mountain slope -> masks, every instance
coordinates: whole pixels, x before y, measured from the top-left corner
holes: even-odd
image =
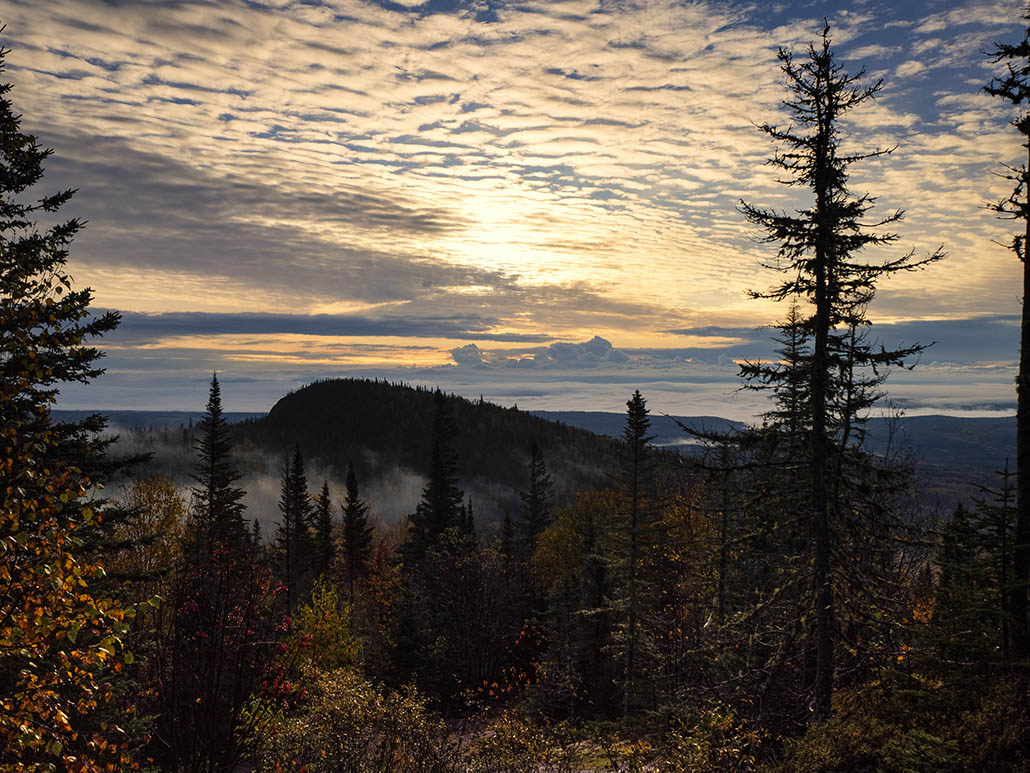
[[[238,436],[243,442],[280,455],[299,442],[305,457],[342,477],[349,460],[353,460],[359,480],[375,480],[394,468],[403,468],[424,476],[430,460],[433,391],[378,381],[342,379],[317,382],[281,398],[265,417],[237,424]],[[516,515],[519,505],[518,492],[527,486],[531,441],[539,442],[548,469],[554,477],[558,502],[567,501],[577,489],[606,486],[618,459],[618,444],[610,438],[514,409],[447,395],[455,417],[460,483],[474,498],[474,508],[480,520],[495,521],[506,511]]]
[[[898,452],[913,461],[924,498],[932,504],[937,501],[947,510],[977,494],[977,487],[982,485],[997,486],[998,473],[1008,459],[1013,469],[1015,460],[1015,421],[1014,417],[996,418],[965,418],[932,415],[928,416],[904,416],[895,423],[882,418],[871,419],[868,424],[867,448],[875,453]],[[692,444],[680,425],[719,431],[744,427],[741,423],[715,417],[659,416],[651,417],[655,444],[688,450]],[[624,417],[618,413],[574,411],[539,411],[536,415],[614,437],[621,436]]]

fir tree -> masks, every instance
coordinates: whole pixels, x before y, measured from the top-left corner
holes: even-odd
[[[256,517],[252,522],[251,535],[251,543],[256,556],[264,549],[264,535],[259,521]]]
[[[645,478],[649,471],[648,444],[652,437],[648,433],[650,429],[649,411],[639,390],[635,390],[627,405],[626,425],[624,431],[626,464],[624,474],[628,497],[627,616],[627,645],[625,662],[623,692],[623,716],[627,718],[635,679],[638,621],[640,610],[638,572],[644,522],[646,489]]]
[[[211,381],[206,412],[198,427],[197,439],[195,444],[198,460],[192,477],[196,484],[191,490],[193,501],[192,507],[195,530],[190,536],[194,541],[194,549],[206,550],[209,555],[217,549],[228,549],[238,553],[247,541],[246,528],[243,521],[245,506],[242,501],[245,492],[235,485],[240,478],[231,457],[233,443],[230,429],[223,416],[219,382],[214,374]]]
[[[315,502],[314,509],[314,528],[316,563],[316,575],[321,576],[331,571],[335,557],[335,545],[333,535],[333,526],[331,509],[332,505],[327,481],[323,481],[323,486]]]
[[[54,421],[50,410],[61,383],[90,381],[104,372],[98,365],[101,354],[89,341],[116,328],[118,313],[90,314],[91,289],[74,290],[66,268],[70,244],[83,224],[76,219],[54,222],[74,192],[64,191],[27,201],[26,192],[36,196],[50,150],[41,147],[34,136],[21,132],[21,120],[9,99],[10,83],[0,84],[0,449],[0,619],[4,620],[0,644],[0,744],[4,768],[23,770],[123,768],[130,762],[119,755],[124,741],[106,724],[100,729],[89,727],[111,686],[105,672],[120,647],[121,607],[98,592],[97,582],[104,570],[81,547],[97,540],[104,503],[84,500],[85,491],[101,487],[110,468],[104,454],[108,443],[94,435],[104,424],[99,417],[67,426]],[[8,51],[0,48],[0,76]]]
[[[510,513],[505,512],[502,522],[500,540],[500,551],[505,560],[510,561],[514,555],[515,540],[514,525]]]
[[[471,496],[469,496],[467,503],[462,505],[461,513],[459,519],[459,529],[474,545],[476,542],[476,531],[474,510]]]
[[[291,457],[284,462],[281,483],[281,493],[279,505],[281,517],[276,534],[276,544],[280,575],[287,589],[287,604],[289,611],[293,611],[303,598],[310,586],[312,554],[309,527],[313,512],[307,483],[303,458],[298,443]]]
[[[808,491],[814,562],[813,574],[816,660],[812,717],[817,723],[829,718],[833,685],[836,618],[833,583],[833,522],[842,510],[845,451],[864,412],[880,395],[879,388],[886,369],[918,353],[923,347],[913,346],[890,350],[875,348],[865,340],[866,308],[874,296],[876,281],[897,272],[913,270],[940,259],[941,252],[916,260],[911,253],[882,263],[869,263],[858,258],[863,249],[891,244],[899,238],[894,233],[872,230],[864,223],[874,201],[869,195],[853,196],[848,187],[849,169],[856,162],[889,154],[889,150],[840,154],[840,123],[848,112],[875,97],[882,83],[863,86],[864,71],[849,76],[833,58],[827,24],[818,47],[811,45],[801,63],[782,48],[778,54],[791,96],[784,104],[793,121],[785,130],[766,124],[760,128],[785,148],[768,162],[790,176],[787,184],[808,189],[814,199],[810,207],[791,214],[742,204],[743,215],[766,231],[766,241],[779,244],[778,258],[769,266],[788,274],[788,278],[767,292],[752,293],[753,297],[775,299],[799,298],[811,303],[811,314],[801,317],[794,328],[812,347],[805,364],[808,415]],[[780,385],[799,371],[774,365],[754,367],[745,375]],[[881,219],[876,225],[885,226],[901,221],[900,210]]]
[[[233,769],[271,715],[269,703],[255,700],[274,654],[271,608],[274,593],[243,518],[245,492],[234,485],[239,478],[232,461],[232,436],[224,420],[217,377],[212,379],[206,415],[199,425],[196,445],[199,461],[196,470],[191,519],[187,526],[186,549],[170,581],[168,615],[158,615],[157,647],[151,662],[157,687],[145,702],[156,701],[157,720],[147,750],[161,769],[205,771]]]
[[[995,607],[1001,650],[1006,656],[1010,654],[1012,641],[1012,612],[1011,608],[1013,536],[1016,520],[1015,495],[1017,487],[1014,481],[1017,475],[1009,469],[1008,458],[1003,469],[997,472],[999,482],[997,487],[979,486],[979,496],[974,499],[977,540],[971,544],[982,546],[984,560],[990,565],[985,573],[995,591]]]
[[[453,527],[463,527],[465,518],[463,511],[464,492],[457,486],[457,456],[452,447],[456,429],[451,407],[445,395],[438,388],[434,395],[434,412],[432,428],[432,445],[429,474],[429,479],[424,488],[415,513],[409,517],[409,536],[401,551],[408,566],[418,563],[429,548],[433,546],[446,529]]]
[[[372,544],[372,527],[368,520],[368,508],[364,501],[360,499],[357,479],[354,471],[353,464],[349,462],[346,483],[346,496],[343,506],[343,571],[350,598],[353,598],[355,582],[367,576]]]
[[[1012,238],[1010,248],[1023,265],[1020,359],[1017,377],[1017,442],[1015,506],[1016,516],[1013,556],[1013,579],[1008,594],[1015,654],[1024,658],[1030,656],[1030,549],[1030,306],[1030,263],[1027,258],[1027,251],[1030,247],[1030,4],[1021,17],[1027,22],[1022,40],[1015,44],[997,44],[990,53],[995,64],[1005,63],[1006,73],[992,80],[985,88],[986,93],[1009,101],[1022,112],[1011,122],[1021,136],[1027,153],[1026,161],[1018,167],[1007,166],[1005,177],[1015,185],[1009,196],[991,207],[1003,218],[1018,220],[1021,232]]]
[[[526,556],[531,555],[535,547],[540,534],[547,528],[551,521],[551,511],[554,489],[552,478],[547,470],[539,443],[535,439],[531,442],[529,472],[529,485],[528,490],[519,494],[522,505],[522,518],[519,524]]]

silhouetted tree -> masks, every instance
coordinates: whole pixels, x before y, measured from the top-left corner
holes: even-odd
[[[234,485],[239,478],[232,461],[232,438],[222,417],[219,384],[213,377],[206,415],[202,421],[196,448],[199,459],[190,518],[186,526],[185,549],[170,581],[167,615],[161,615],[155,653],[149,662],[157,688],[147,697],[157,701],[153,711],[157,716],[147,752],[165,769],[212,773],[236,766],[271,715],[273,703],[262,700],[262,681],[274,656],[274,625],[271,609],[275,594],[243,519],[245,492]]]
[[[634,684],[638,618],[640,614],[639,581],[638,575],[646,494],[645,477],[649,471],[648,444],[653,437],[648,434],[650,427],[649,411],[639,390],[635,390],[627,405],[626,424],[623,435],[625,443],[625,464],[623,475],[628,499],[627,602],[627,643],[624,668],[623,699],[623,716],[627,718]]]
[[[243,521],[244,503],[244,491],[235,485],[241,478],[231,458],[232,438],[230,429],[223,415],[219,382],[213,373],[205,414],[198,426],[195,449],[199,458],[192,477],[196,484],[192,489],[192,516],[195,522],[195,528],[190,536],[197,541],[191,549],[205,551],[210,554],[219,549],[239,550],[247,539],[247,531]]]
[[[990,81],[985,90],[988,94],[1006,99],[1022,110],[1012,124],[1022,136],[1027,153],[1026,161],[1018,167],[1007,166],[1005,177],[1015,184],[1008,198],[994,204],[993,208],[1001,217],[1021,221],[1022,232],[1013,237],[1010,248],[1023,264],[1023,300],[1021,318],[1020,360],[1017,378],[1017,440],[1016,477],[1016,518],[1013,555],[1013,573],[1008,605],[1011,613],[1013,642],[1016,654],[1021,657],[1030,656],[1030,620],[1028,600],[1030,589],[1030,309],[1027,302],[1030,297],[1030,266],[1026,253],[1030,245],[1030,110],[1030,23],[1030,5],[1021,17],[1028,22],[1022,40],[1015,44],[996,44],[990,54],[995,64],[1005,63],[1006,73]]]
[[[346,481],[346,496],[343,506],[343,574],[351,598],[353,598],[355,582],[367,575],[372,545],[372,527],[368,520],[368,508],[364,501],[360,499],[357,480],[352,463],[349,463]]]
[[[406,564],[410,566],[416,565],[445,530],[451,527],[464,527],[465,516],[463,510],[464,493],[457,485],[457,458],[453,445],[456,429],[450,405],[445,395],[438,388],[434,395],[434,412],[432,430],[432,445],[429,474],[429,479],[424,488],[415,513],[409,517],[409,535],[401,551]]]
[[[901,365],[924,347],[911,346],[893,350],[876,349],[865,340],[866,308],[874,296],[876,281],[895,272],[914,270],[942,257],[940,251],[920,260],[910,254],[878,264],[859,260],[862,249],[890,244],[898,239],[897,234],[872,230],[864,220],[875,199],[867,195],[853,196],[848,187],[849,168],[856,162],[889,154],[891,150],[875,150],[865,153],[840,153],[839,127],[845,114],[876,96],[882,82],[863,87],[864,71],[849,76],[833,58],[827,24],[819,46],[810,45],[805,59],[798,63],[786,49],[778,52],[790,95],[784,104],[793,121],[785,130],[766,124],[760,128],[786,148],[768,162],[790,176],[787,184],[809,189],[813,198],[811,206],[791,214],[742,204],[743,215],[766,231],[765,240],[779,244],[778,259],[769,265],[790,277],[769,291],[752,293],[753,297],[780,300],[793,297],[806,300],[813,308],[795,326],[810,341],[811,353],[807,357],[809,491],[814,568],[813,574],[816,659],[812,718],[819,723],[830,715],[834,673],[835,615],[833,580],[833,520],[843,512],[837,494],[842,493],[843,459],[851,433],[866,409],[881,395],[877,388],[890,365]],[[776,384],[794,376],[792,369],[771,364],[752,368],[748,376]],[[881,219],[875,226],[885,226],[902,220],[900,210]]]
[[[323,481],[323,486],[315,502],[314,509],[314,533],[316,565],[316,575],[321,576],[330,571],[335,557],[335,547],[331,509],[332,505],[327,481]]]
[[[1010,608],[1012,579],[1013,534],[1016,521],[1015,499],[1016,485],[1016,474],[1010,470],[1007,458],[1004,468],[997,472],[999,479],[998,487],[979,486],[979,496],[974,498],[976,535],[977,539],[969,544],[982,548],[982,560],[988,565],[984,574],[988,579],[995,596],[995,613],[991,616],[998,631],[1002,654],[1009,655],[1011,648],[1012,613]]]
[[[251,535],[251,541],[256,553],[264,549],[264,535],[259,521],[256,517],[252,522]]]
[[[505,559],[510,561],[514,557],[515,539],[515,535],[514,524],[509,512],[505,512],[502,522],[500,540],[500,553]]]
[[[313,578],[310,563],[313,557],[309,529],[313,511],[308,489],[303,457],[298,443],[292,456],[284,462],[281,483],[281,492],[279,506],[281,517],[276,534],[276,544],[280,574],[287,589],[287,608],[292,612],[303,598]]]
[[[530,447],[529,489],[519,494],[522,505],[522,518],[520,524],[521,535],[527,557],[532,554],[539,536],[551,522],[551,511],[554,489],[552,478],[547,470],[539,443],[534,439]]]

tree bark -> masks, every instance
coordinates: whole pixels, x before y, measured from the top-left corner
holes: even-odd
[[[1028,583],[1030,579],[1030,492],[1030,308],[1026,305],[1030,297],[1030,265],[1027,260],[1027,250],[1030,245],[1030,184],[1026,194],[1025,232],[1023,244],[1019,256],[1023,263],[1023,297],[1021,323],[1020,359],[1017,380],[1017,431],[1016,518],[1013,557],[1013,579],[1008,605],[1012,618],[1013,643],[1016,657],[1030,657],[1030,621],[1028,617]],[[1030,150],[1028,150],[1027,170],[1023,173],[1030,176]]]

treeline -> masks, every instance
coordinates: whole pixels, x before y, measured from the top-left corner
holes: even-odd
[[[309,479],[302,445],[283,442],[278,526],[267,536],[249,519],[216,377],[194,439],[193,485],[186,500],[166,478],[135,479],[120,502],[104,501],[101,488],[142,461],[111,457],[101,418],[59,425],[49,413],[58,384],[100,375],[92,339],[116,327],[118,314],[89,315],[90,292],[73,290],[64,268],[77,220],[38,230],[33,219],[59,210],[70,191],[24,205],[19,197],[40,181],[47,152],[25,133],[0,86],[2,305],[0,520],[0,764],[8,770],[338,771],[569,770],[1023,770],[1030,760],[1030,620],[1027,615],[1029,539],[1023,461],[942,526],[916,507],[911,475],[899,460],[864,447],[865,417],[882,394],[887,369],[908,364],[920,345],[889,349],[870,340],[868,310],[880,278],[929,266],[943,254],[860,260],[862,251],[893,246],[899,212],[875,219],[872,198],[848,189],[852,166],[886,152],[840,152],[842,117],[880,91],[835,63],[825,28],[820,42],[798,58],[781,51],[791,125],[762,127],[779,148],[771,160],[788,182],[811,195],[810,206],[787,214],[744,203],[741,211],[774,243],[783,281],[760,296],[793,302],[778,328],[779,359],[742,366],[746,386],[768,391],[771,405],[759,425],[732,434],[694,433],[709,449],[699,462],[662,455],[649,446],[650,412],[639,390],[628,397],[624,436],[607,466],[608,482],[557,506],[551,460],[529,436],[519,490],[497,533],[479,533],[475,503],[461,487],[462,456],[452,402],[437,390],[415,444],[427,481],[418,504],[399,528],[376,530],[361,495],[362,472],[348,462],[345,492]],[[1026,73],[1015,65],[989,89],[1018,103],[1027,97]],[[1030,220],[1026,168],[1014,173],[1016,193],[998,209]],[[1020,46],[998,48],[998,61],[1021,61],[1030,49],[1030,30]]]

